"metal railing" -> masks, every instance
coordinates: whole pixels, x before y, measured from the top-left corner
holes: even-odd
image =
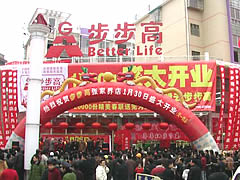
[[[132,57],[128,56],[105,57],[83,57],[63,58],[59,58],[49,59],[45,59],[45,62],[54,63],[64,63],[62,62],[69,63],[132,63],[130,62],[145,63],[164,62],[181,62],[200,61],[207,61],[218,60],[222,61],[222,60],[215,57],[210,56],[199,55],[201,56],[143,56],[136,56]]]

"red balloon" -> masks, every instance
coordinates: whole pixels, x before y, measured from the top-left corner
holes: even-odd
[[[164,122],[161,122],[159,125],[160,129],[166,130],[168,127],[169,126],[168,123]]]
[[[134,128],[136,126],[134,125],[136,124],[132,123],[129,122],[125,124],[125,128],[130,130]]]
[[[108,128],[111,130],[116,130],[118,127],[117,123],[112,123],[114,122],[108,124]]]
[[[97,122],[93,122],[95,123],[92,123],[92,128],[95,129],[99,129],[101,126],[101,124]]]
[[[143,129],[147,130],[151,129],[152,125],[151,123],[143,123],[142,126]]]
[[[48,122],[44,124],[44,127],[48,129],[51,129],[53,126],[54,125],[50,122]]]
[[[83,129],[85,126],[85,124],[81,122],[79,122],[75,124],[76,128],[81,129]]]
[[[68,127],[69,126],[67,122],[63,122],[59,123],[59,126],[62,128],[67,129]]]

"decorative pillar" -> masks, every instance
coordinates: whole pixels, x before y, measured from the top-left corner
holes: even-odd
[[[39,147],[39,143],[40,109],[41,84],[42,78],[42,69],[45,50],[45,41],[48,34],[50,30],[42,14],[38,14],[37,18],[33,22],[28,28],[31,35],[30,46],[30,59],[29,57],[30,65],[29,84],[28,89],[27,108],[26,117],[25,140],[25,146],[24,153],[25,151],[24,162],[24,166],[25,170],[30,170],[31,165],[30,162],[32,157],[35,153]]]

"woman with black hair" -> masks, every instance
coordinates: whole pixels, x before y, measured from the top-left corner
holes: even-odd
[[[39,157],[37,154],[33,156],[31,163],[31,167],[30,171],[29,180],[40,180],[43,173],[45,169],[44,165],[41,163],[40,162]]]

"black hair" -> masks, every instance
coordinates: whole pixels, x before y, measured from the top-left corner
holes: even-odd
[[[12,160],[8,160],[7,163],[8,169],[13,169],[14,165],[14,161],[11,159]]]

